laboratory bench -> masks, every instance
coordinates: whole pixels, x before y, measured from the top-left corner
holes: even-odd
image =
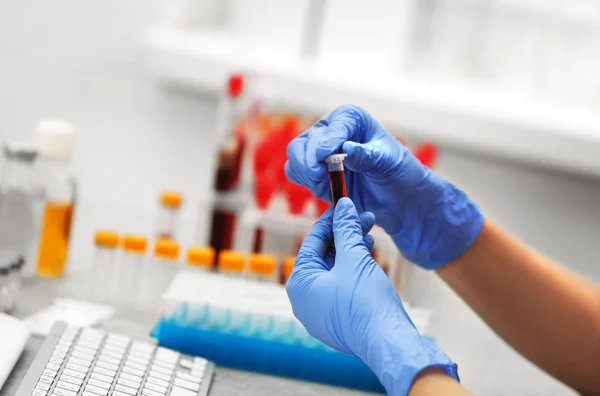
[[[342,388],[329,386],[250,372],[217,367],[209,396],[242,395],[248,396],[257,395],[304,395],[308,396],[325,394],[347,396],[367,395],[368,393]],[[25,282],[17,303],[17,307],[13,314],[20,318],[24,318],[50,305],[53,299],[59,297],[66,297],[86,299],[86,290],[89,283],[88,277],[85,273],[66,276],[62,278],[52,280],[32,279]],[[147,338],[150,330],[158,318],[158,313],[144,312],[131,309],[127,307],[126,301],[115,303],[115,315],[102,325],[108,330],[140,339]],[[29,366],[43,342],[43,337],[32,335],[29,340],[24,351],[0,392],[0,396],[12,396],[16,391]]]

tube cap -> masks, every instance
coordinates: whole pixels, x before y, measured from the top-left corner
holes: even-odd
[[[109,248],[114,248],[118,247],[119,241],[119,237],[117,233],[109,231],[102,230],[95,233],[95,244],[102,247]]]
[[[243,254],[229,250],[225,250],[220,252],[218,260],[218,267],[219,271],[240,273],[243,272],[246,258]]]
[[[188,249],[187,256],[187,263],[191,265],[206,268],[212,268],[214,265],[215,255],[215,251],[213,247],[208,247],[196,246]]]
[[[262,254],[253,254],[250,259],[250,271],[257,275],[268,276],[276,274],[276,259],[274,256]]]
[[[34,140],[40,157],[55,159],[69,159],[73,153],[75,134],[76,130],[74,125],[64,120],[56,119],[42,119],[36,124],[35,129]]]
[[[123,240],[123,249],[128,252],[143,254],[147,251],[147,240],[144,236],[138,235],[126,235]]]
[[[286,256],[284,260],[283,267],[283,271],[282,269],[284,280],[288,281],[286,280],[289,278],[293,268],[295,260],[295,256]]]
[[[335,154],[328,156],[325,160],[325,162],[329,164],[336,163],[342,163],[347,156],[347,154],[343,153],[341,154]]]
[[[230,77],[228,83],[228,93],[229,97],[233,98],[237,98],[238,97],[242,94],[244,83],[244,76],[240,74],[235,74],[231,76]]]
[[[160,239],[156,241],[154,249],[154,253],[156,257],[174,260],[178,259],[179,253],[179,244],[175,242],[168,239]]]
[[[160,201],[164,206],[172,208],[179,208],[182,202],[182,196],[179,192],[173,191],[163,191],[160,197]]]

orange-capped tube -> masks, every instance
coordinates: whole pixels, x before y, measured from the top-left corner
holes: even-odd
[[[188,249],[187,254],[187,263],[192,266],[198,268],[209,270],[214,268],[215,254],[215,250],[211,247],[195,246]]]
[[[109,299],[113,293],[114,289],[112,282],[116,268],[116,260],[117,248],[119,244],[119,235],[115,232],[104,230],[99,230],[94,235],[94,244],[95,246],[93,255],[89,289],[92,300],[101,302]]]
[[[119,235],[114,232],[102,230],[96,232],[94,237],[95,245],[99,247],[110,248],[114,248],[118,247],[119,241]]]
[[[170,260],[177,260],[179,256],[179,244],[171,240],[167,239],[160,239],[155,243],[154,250],[154,255],[158,258]]]
[[[123,249],[127,252],[141,254],[145,254],[147,250],[147,240],[144,236],[138,235],[127,235],[123,237]]]
[[[275,281],[277,274],[277,262],[275,257],[271,255],[261,254],[253,254],[250,258],[250,271],[253,276],[262,280]]]
[[[284,260],[282,270],[282,284],[286,284],[289,278],[293,268],[295,260],[295,256],[286,256]]]
[[[229,250],[224,250],[220,252],[218,259],[218,270],[229,274],[242,274],[244,270],[245,266],[246,257],[241,253]]]
[[[119,266],[119,276],[117,276],[119,301],[131,301],[136,307],[143,308],[142,301],[142,293],[147,290],[145,281],[149,278],[142,272],[146,270],[146,254],[148,246],[148,241],[144,236],[138,235],[125,235],[122,239],[122,246],[123,252],[121,262]]]
[[[160,205],[157,216],[157,226],[156,237],[160,239],[175,239],[178,226],[179,215],[183,200],[182,194],[176,191],[163,191],[160,196]]]

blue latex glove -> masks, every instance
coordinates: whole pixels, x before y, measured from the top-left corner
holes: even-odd
[[[369,211],[374,213],[378,224],[389,233],[404,256],[411,261],[427,269],[439,268],[457,258],[471,245],[481,230],[484,218],[480,210],[462,191],[420,163],[411,152],[386,131],[382,126],[365,111],[355,106],[345,105],[329,113],[290,143],[287,150],[288,160],[285,166],[286,175],[290,181],[309,188],[316,197],[332,202],[328,175],[324,159],[330,155],[341,152],[349,154],[344,162],[348,196],[354,201],[359,212]]]
[[[335,207],[335,214],[331,208],[315,223],[304,240],[286,287],[295,315],[311,335],[334,349],[356,356],[368,365],[378,377],[390,395],[406,395],[416,375],[425,368],[435,366],[445,369],[447,373],[458,380],[457,367],[438,346],[420,335],[407,314],[397,293],[388,278],[371,256],[363,237],[364,229],[352,201],[343,197]],[[330,247],[333,239],[336,252],[332,258]],[[331,270],[332,263],[326,261],[334,259],[335,264]]]

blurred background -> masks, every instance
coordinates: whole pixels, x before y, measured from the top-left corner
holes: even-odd
[[[204,239],[197,225],[206,222],[220,137],[217,130],[219,110],[230,76],[242,72],[253,95],[266,113],[296,115],[299,130],[326,112],[346,102],[363,106],[404,142],[416,148],[429,141],[437,146],[436,170],[468,193],[492,219],[535,249],[593,280],[600,280],[597,237],[600,227],[596,214],[600,199],[600,119],[596,110],[600,102],[600,3],[592,0],[301,0],[290,2],[271,0],[164,0],[22,1],[0,3],[0,142],[31,142],[37,120],[54,116],[70,121],[77,129],[69,170],[79,184],[69,251],[68,273],[88,269],[94,248],[93,235],[98,228],[150,235],[155,228],[159,192],[167,189],[181,192],[185,199],[179,215],[178,241],[186,247]],[[437,342],[458,362],[465,385],[476,394],[572,394],[568,390],[532,366],[503,343],[432,274],[412,268],[405,284],[408,302],[434,310],[429,327]]]

